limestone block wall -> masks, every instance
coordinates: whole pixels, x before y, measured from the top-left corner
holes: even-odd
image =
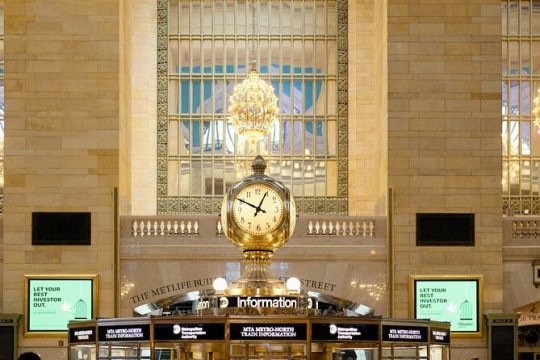
[[[92,0],[84,1],[58,0],[53,2],[14,0],[5,3],[5,57],[6,61],[5,90],[6,121],[5,140],[5,206],[3,284],[3,312],[23,313],[23,279],[25,274],[44,274],[95,273],[99,275],[99,317],[113,316],[114,297],[113,252],[114,229],[113,190],[118,187],[119,91],[119,4],[117,0]],[[33,211],[91,211],[92,233],[91,246],[31,246],[31,215]],[[44,359],[65,359],[65,350],[58,346],[58,339],[26,339],[21,340],[21,350],[38,348]]]
[[[125,36],[122,45],[124,51],[123,62],[125,69],[125,75],[121,82],[122,91],[125,95],[123,106],[125,111],[121,128],[122,158],[121,183],[121,202],[123,214],[151,215],[156,214],[157,203],[156,196],[156,165],[156,145],[157,103],[156,99],[157,91],[156,75],[157,71],[156,47],[157,37],[157,7],[156,0],[131,0],[124,1],[123,22]]]
[[[499,0],[465,1],[422,0],[416,1],[388,0],[388,78],[389,186],[394,189],[395,297],[395,316],[408,316],[408,280],[410,274],[482,274],[485,280],[484,297],[484,312],[501,311],[503,302],[501,188],[500,91],[501,76],[500,5]],[[416,212],[475,213],[476,242],[474,247],[415,247]],[[482,348],[484,340],[456,340],[456,358],[467,359],[477,355],[483,360],[488,356]]]
[[[387,26],[387,2],[376,0],[356,0],[349,2],[348,22],[349,26],[349,163],[349,215],[356,215],[373,214],[380,215],[386,215],[387,171]]]

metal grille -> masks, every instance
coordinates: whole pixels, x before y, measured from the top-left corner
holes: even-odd
[[[222,197],[230,185],[251,173],[249,166],[255,155],[262,154],[269,163],[267,173],[282,180],[292,191],[302,213],[347,213],[347,48],[346,1],[266,1],[262,0],[242,1],[194,1],[171,0],[158,2],[158,213],[218,213]],[[279,100],[280,114],[268,137],[257,143],[247,142],[237,136],[228,120],[228,99],[235,85],[246,77],[252,55],[256,58],[260,77],[272,85]],[[255,31],[252,30],[252,11],[255,11]],[[251,50],[254,41],[255,55]]]
[[[503,174],[502,179],[503,201],[503,212],[510,215],[515,214],[540,214],[540,192],[539,175],[540,153],[540,140],[539,129],[534,125],[532,111],[534,104],[535,90],[539,89],[540,71],[540,1],[502,1],[502,140],[503,148],[502,152]]]

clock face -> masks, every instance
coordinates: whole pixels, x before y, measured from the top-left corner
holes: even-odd
[[[281,223],[284,216],[284,205],[282,197],[272,188],[264,184],[253,184],[240,191],[234,200],[233,205],[233,216],[235,221],[240,228],[246,232],[253,235],[262,235],[270,233],[276,229]]]

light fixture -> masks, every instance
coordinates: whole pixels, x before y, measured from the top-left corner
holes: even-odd
[[[214,278],[213,284],[214,290],[217,292],[222,292],[226,289],[228,285],[226,279],[219,277],[215,279]]]
[[[290,277],[286,282],[286,286],[289,291],[300,292],[301,283],[299,279],[295,277]]]
[[[229,107],[230,119],[233,126],[239,135],[245,136],[256,139],[260,139],[268,135],[278,112],[277,101],[273,87],[260,78],[256,68],[255,37],[255,12],[254,5],[251,3],[252,21],[252,44],[251,51],[250,72],[246,79],[235,87],[232,94],[229,99]]]
[[[536,127],[537,130],[540,134],[540,88],[538,88],[537,93],[537,95],[534,99],[534,108],[533,110],[534,118],[533,122]]]

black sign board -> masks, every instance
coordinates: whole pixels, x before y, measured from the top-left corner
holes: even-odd
[[[225,323],[201,323],[197,324],[189,323],[190,324],[182,323],[168,323],[166,324],[154,324],[154,340],[184,340],[188,341],[199,340],[225,340]]]
[[[491,320],[493,324],[512,324],[512,326],[515,322],[515,320],[511,318],[506,319],[502,319],[502,318],[500,319],[493,319]]]
[[[449,329],[434,328],[430,328],[430,341],[433,343],[442,343],[449,344],[450,342],[450,333]]]
[[[383,341],[404,342],[428,342],[428,328],[426,327],[411,326],[389,325],[383,325]]]
[[[312,323],[312,341],[319,341],[379,341],[379,328],[378,324],[328,323]]]
[[[14,321],[13,319],[0,319],[0,324],[8,324],[8,326],[9,326],[13,325]]]
[[[277,323],[248,323],[244,324],[240,323],[230,323],[230,340],[307,340],[307,324],[297,324],[285,323],[281,324]]]
[[[69,342],[72,344],[76,343],[80,343],[95,342],[96,338],[96,332],[95,327],[80,327],[76,328],[69,328]]]
[[[150,339],[150,324],[141,324],[139,325],[119,325],[103,326],[99,326],[98,331],[98,335],[99,341],[144,341]]]

